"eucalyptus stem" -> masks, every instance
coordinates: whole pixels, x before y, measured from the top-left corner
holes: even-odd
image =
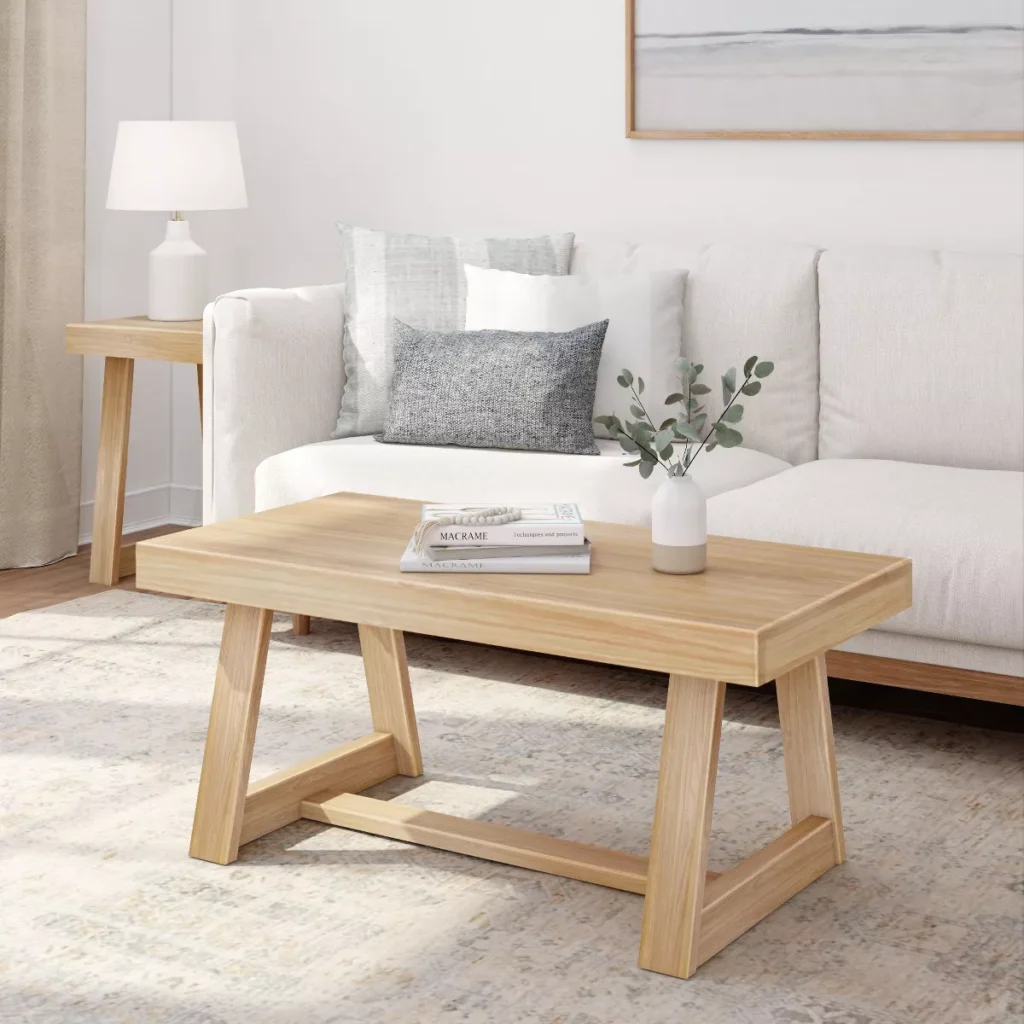
[[[671,475],[671,463],[662,459],[658,453],[648,448],[634,438],[634,442],[641,448],[654,458],[657,463],[665,468],[667,472]],[[646,409],[635,387],[631,383],[630,390],[637,404],[643,413],[646,420],[653,428],[653,421]]]
[[[690,460],[690,465],[704,447],[707,441],[714,432],[716,426],[721,423],[725,415],[742,392],[743,388],[748,384],[754,371],[750,373],[746,374],[742,384],[737,388],[729,402],[725,408],[701,442],[693,456]],[[688,464],[684,470],[684,476],[689,467]]]
[[[656,465],[664,468],[669,476],[685,476],[693,462],[706,447],[734,447],[743,444],[743,436],[736,426],[743,417],[745,407],[736,404],[741,393],[756,395],[761,389],[760,379],[770,376],[775,367],[771,361],[761,361],[754,354],[743,363],[743,379],[736,385],[737,368],[731,367],[722,377],[723,398],[728,396],[722,411],[702,437],[700,431],[708,420],[706,406],[694,399],[694,392],[704,367],[681,356],[675,364],[681,378],[679,389],[665,400],[666,405],[681,403],[684,407],[677,416],[666,419],[660,427],[655,425],[641,397],[644,387],[642,379],[634,377],[630,370],[624,369],[617,378],[618,384],[631,395],[630,414],[636,422],[626,419],[624,425],[615,414],[596,416],[595,421],[609,429],[627,452],[641,456],[628,464],[638,467],[642,478],[649,479]],[[709,394],[712,390],[701,382],[698,394]]]

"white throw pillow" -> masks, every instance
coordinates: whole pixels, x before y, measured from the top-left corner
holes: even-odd
[[[679,408],[666,406],[663,399],[678,390],[679,380],[674,365],[682,350],[683,295],[687,271],[675,270],[593,277],[530,275],[465,265],[467,289],[466,330],[493,329],[562,332],[606,319],[609,323],[599,366],[594,415],[616,414],[623,420],[636,418],[628,411],[633,397],[615,380],[625,367],[646,382],[642,402],[656,428]],[[607,438],[607,430],[595,424],[595,435]]]

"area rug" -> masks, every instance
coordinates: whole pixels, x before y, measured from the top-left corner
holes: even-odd
[[[116,591],[0,620],[0,831],[0,1019],[13,1022],[259,1024],[494,1022],[564,1024],[967,1024],[1021,1019],[1022,774],[1019,736],[839,707],[834,714],[849,858],[681,982],[636,968],[642,899],[634,895],[302,821],[243,848],[239,861],[226,868],[188,859],[187,848],[223,614],[219,606]],[[374,795],[405,793],[402,801],[640,853],[647,851],[666,687],[656,675],[428,638],[407,638],[426,769],[423,779],[386,782]],[[281,617],[271,642],[253,778],[370,731],[356,628],[315,620],[312,635],[296,639]],[[779,833],[788,824],[777,710],[771,694],[729,687],[710,866],[723,870]]]

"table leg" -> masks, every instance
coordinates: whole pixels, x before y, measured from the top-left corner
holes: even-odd
[[[639,967],[683,978],[689,977],[699,965],[698,944],[704,897],[710,828],[716,778],[725,689],[725,683],[703,678],[674,675],[670,677],[641,936]]]
[[[420,776],[423,771],[421,752],[409,678],[403,632],[399,630],[360,624],[358,628],[371,707],[372,720],[375,731],[393,735],[398,773],[407,776]]]
[[[303,636],[310,634],[310,616],[299,614],[292,614],[292,627],[294,635]]]
[[[117,583],[120,577],[121,540],[133,381],[134,359],[107,356],[105,360],[94,511],[93,537],[90,561],[90,582],[109,586]]]
[[[811,815],[831,820],[836,865],[845,861],[845,848],[826,667],[823,654],[780,676],[776,683],[791,817],[794,826]]]
[[[228,604],[226,613],[190,846],[190,856],[220,864],[232,863],[237,857],[273,614],[270,610]]]

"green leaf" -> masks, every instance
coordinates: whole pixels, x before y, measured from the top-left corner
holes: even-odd
[[[680,357],[675,362],[674,367],[680,375],[687,375],[692,367],[692,363],[684,357]]]
[[[690,390],[692,395],[703,395],[711,393],[711,388],[705,384],[695,383]]]
[[[770,361],[762,361],[755,366],[754,375],[758,378],[764,378],[770,375],[774,369],[774,363]]]
[[[760,391],[762,386],[760,382],[755,380],[750,382],[744,386],[741,390],[743,394],[750,396],[756,395]]]
[[[632,434],[637,440],[642,441],[650,437],[654,434],[654,430],[652,426],[645,421],[639,421],[633,424]]]
[[[607,428],[610,428],[612,423],[613,417],[608,415],[603,415],[599,416],[595,416],[593,421]]]
[[[633,384],[633,376],[629,370],[624,369],[617,378],[617,381],[621,387],[628,388]]]
[[[645,386],[643,379],[639,376],[637,379],[637,393],[642,394],[644,390]]]
[[[732,367],[721,377],[723,400],[724,403],[728,403],[736,389],[736,367]]]
[[[630,404],[630,411],[633,416],[640,420],[644,419],[644,412],[639,406],[635,404]]]
[[[674,431],[670,428],[659,431],[654,435],[652,442],[654,449],[660,453],[665,446],[670,444],[674,437]]]
[[[679,436],[695,442],[699,442],[700,436],[697,428],[692,424],[681,421],[674,426],[674,432]]]
[[[675,392],[666,397],[664,404],[672,404],[685,401],[686,396],[680,392]]]
[[[704,364],[696,364],[693,368],[694,373],[697,377],[703,372],[704,368]]]
[[[640,448],[640,455],[642,460],[653,464],[657,464],[657,459],[653,452],[652,452],[646,447]]]
[[[713,440],[705,446],[705,450],[710,452],[716,448],[719,442]]]
[[[702,432],[707,420],[707,414],[703,412],[693,417],[691,424],[697,432]]]
[[[673,447],[671,443],[659,450],[659,455],[663,461],[667,461],[671,459],[673,455]]]
[[[738,423],[742,418],[744,409],[743,404],[735,403],[722,414],[722,420],[727,423]]]
[[[642,461],[641,459],[637,459],[637,460],[629,462],[622,464],[626,467],[632,468],[641,465]]]
[[[647,461],[642,461],[638,467],[640,474],[643,479],[647,479],[652,475],[655,463]]]
[[[729,448],[739,446],[742,442],[743,438],[740,432],[720,422],[715,424],[714,430],[717,442],[723,447]]]
[[[665,429],[673,426],[677,421],[675,417],[671,417],[664,420],[659,429],[660,430],[665,430]]]
[[[636,453],[640,450],[638,444],[633,440],[624,435],[620,435],[618,439],[620,444],[624,451],[631,454]]]
[[[751,373],[759,358],[755,355],[748,358],[745,362],[743,368],[743,373],[744,377],[748,377]]]

